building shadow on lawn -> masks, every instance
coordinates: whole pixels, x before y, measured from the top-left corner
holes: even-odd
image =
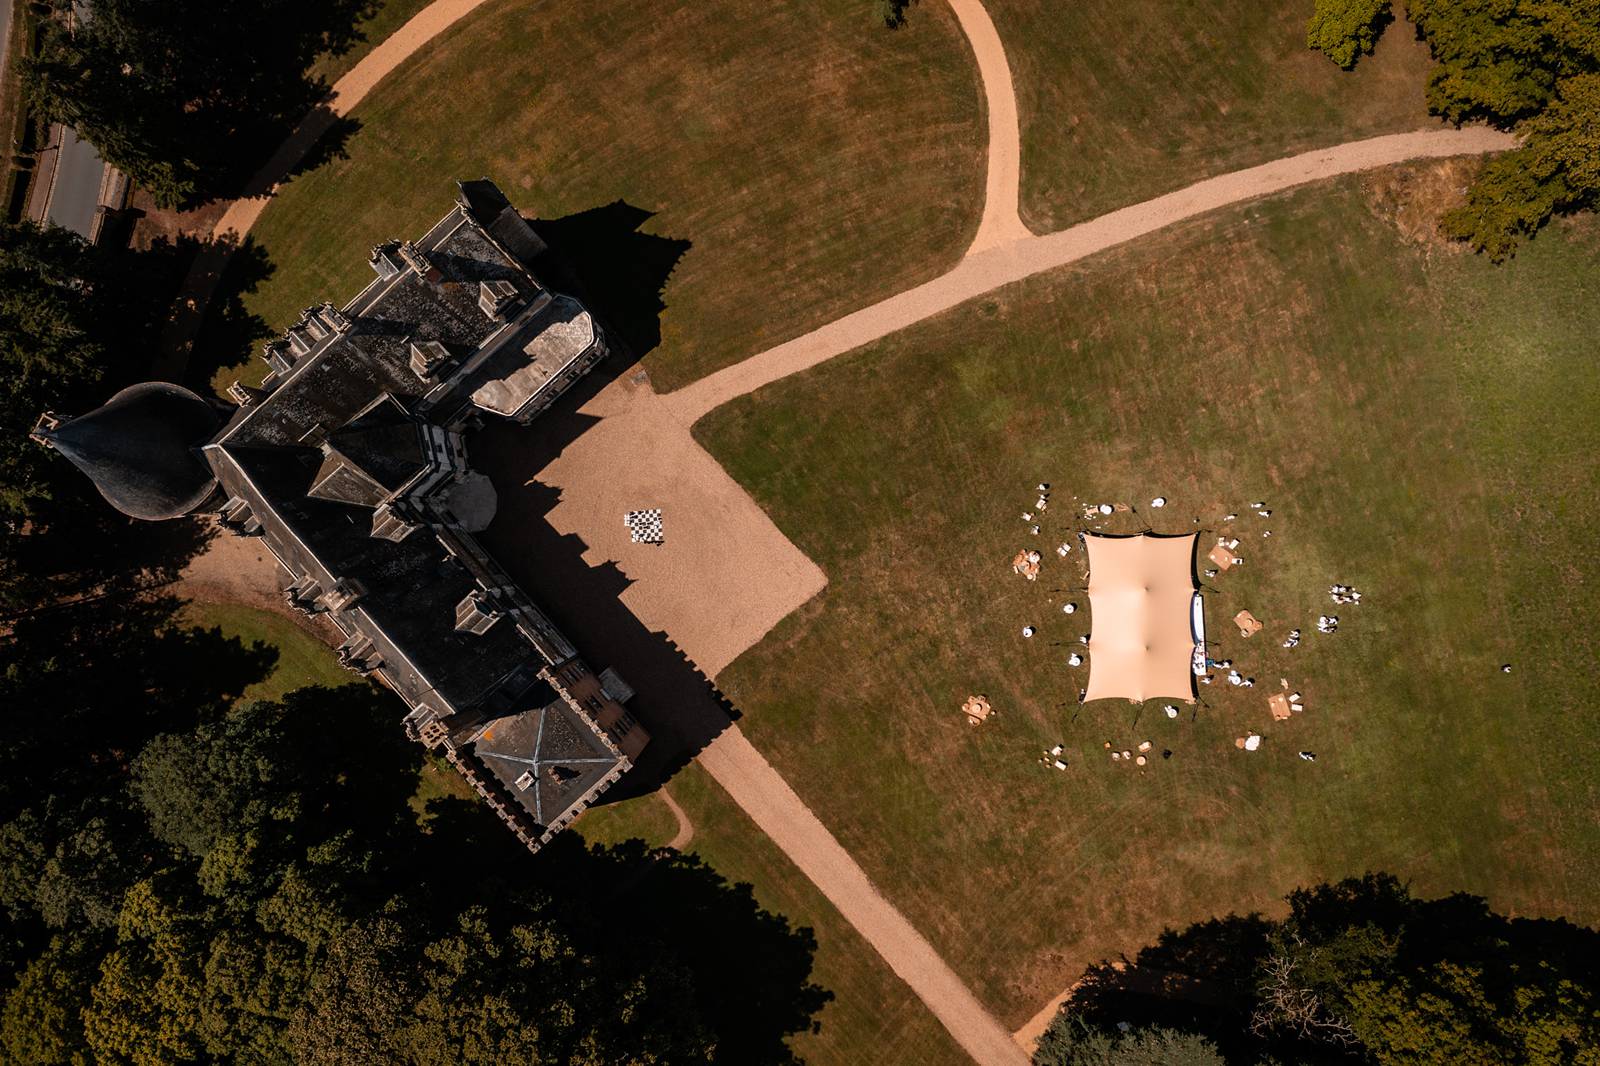
[[[612,354],[596,372],[609,380],[625,371],[660,343],[660,316],[666,307],[661,295],[675,267],[692,246],[689,240],[670,238],[643,232],[641,228],[654,214],[621,200],[552,220],[528,220],[549,248],[533,265],[535,273],[555,289],[577,297],[605,327],[614,341]]]
[[[584,382],[589,395],[635,364],[660,341],[661,292],[676,265],[692,242],[640,232],[653,213],[620,200],[556,219],[529,221],[549,247],[531,266],[537,276],[553,289],[578,297],[607,329],[613,341],[613,353]],[[252,238],[227,235],[208,241],[186,239],[162,249],[165,258],[183,258],[193,264],[158,343],[162,358],[155,376],[170,380],[182,367],[181,384],[207,395],[219,371],[249,364],[257,344],[273,334],[267,322],[247,309],[246,302],[277,270],[265,248]],[[342,304],[356,294],[324,294]],[[258,379],[261,373],[240,373],[241,380]]]

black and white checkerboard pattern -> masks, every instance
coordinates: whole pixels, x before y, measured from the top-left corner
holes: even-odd
[[[630,531],[632,542],[659,544],[664,541],[661,512],[660,508],[647,510],[631,511],[626,514],[624,520]]]

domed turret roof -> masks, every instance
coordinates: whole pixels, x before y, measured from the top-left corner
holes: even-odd
[[[196,450],[215,434],[220,418],[213,408],[189,390],[164,382],[147,382],[124,389],[98,409],[40,432],[39,436],[91,478],[105,499],[125,515],[146,520],[168,519],[188,514],[204,502],[216,487],[216,478]]]

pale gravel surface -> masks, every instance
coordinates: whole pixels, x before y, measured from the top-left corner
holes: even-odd
[[[984,211],[968,255],[1001,246],[1032,235],[1020,218],[1020,134],[1016,98],[1007,56],[991,18],[979,0],[948,0],[972,48],[984,94],[988,133]]]
[[[920,322],[1001,286],[1068,263],[1208,211],[1318,180],[1413,159],[1491,152],[1512,146],[1511,138],[1482,129],[1420,131],[1346,144],[1223,175],[1047,236],[1031,236],[1019,217],[1020,138],[1011,75],[999,37],[980,0],[949,0],[976,56],[989,122],[989,150],[983,214],[972,248],[951,272],[661,397],[641,377],[614,380],[581,409],[598,420],[534,477],[561,490],[561,501],[548,517],[555,529],[582,537],[590,563],[613,562],[632,580],[622,599],[643,624],[668,636],[711,677],[826,585],[826,577],[692,437],[688,427],[711,410],[751,391]],[[1053,1012],[1051,1004],[1017,1034],[1008,1033],[899,911],[882,896],[846,851],[757,750],[731,724],[699,757],[699,761],[914,991],[978,1063],[1025,1064],[1026,1048]],[[337,81],[328,109],[308,118],[256,179],[253,195],[232,203],[212,232],[243,240],[269,201],[280,176],[290,171],[335,117],[348,113],[385,75],[485,0],[436,0]],[[190,580],[200,587],[236,582],[244,599],[265,603],[259,575],[273,581],[271,567],[247,564],[221,537],[191,568]],[[669,536],[662,549],[630,544],[619,517],[627,509],[662,506]],[[195,321],[209,298],[230,246],[216,245],[191,272],[182,297]],[[681,827],[671,846],[686,846],[693,827],[663,789]],[[177,370],[191,333],[177,349]]]

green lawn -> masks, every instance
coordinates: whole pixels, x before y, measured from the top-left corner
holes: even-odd
[[[1045,233],[1211,176],[1300,151],[1380,133],[1417,129],[1428,123],[1422,92],[1429,60],[1403,19],[1392,26],[1375,52],[1348,74],[1305,46],[1305,25],[1314,0],[1199,0],[1178,6],[1164,0],[1082,0],[1066,5],[1045,0],[992,0],[987,4],[1007,51],[1017,89],[1023,144],[1023,216],[1030,226]]]
[[[558,219],[621,200],[649,214],[642,231],[689,244],[664,287],[660,347],[646,360],[659,388],[674,387],[932,276],[951,265],[972,237],[981,206],[983,133],[976,76],[965,41],[944,4],[925,4],[907,29],[889,33],[863,0],[829,0],[800,6],[736,0],[665,6],[605,0],[580,6],[497,0],[466,18],[383,83],[353,114],[363,126],[348,142],[348,155],[286,185],[253,232],[277,270],[248,303],[278,329],[307,303],[349,297],[368,281],[367,249],[392,236],[420,234],[450,206],[456,179],[490,176],[530,215]],[[622,278],[648,277],[651,269],[631,261]]]
[[[603,805],[586,811],[575,825],[578,833],[589,843],[609,846],[631,839],[641,839],[654,848],[664,846],[673,839],[677,831],[677,820],[656,792]]]
[[[270,676],[248,687],[240,696],[245,699],[276,700],[298,688],[316,685],[334,687],[353,683],[356,677],[340,666],[331,648],[286,618],[261,609],[236,604],[209,602],[191,602],[184,608],[183,619],[187,624],[202,628],[219,628],[224,637],[237,639],[247,647],[259,642],[276,650],[278,658]]]
[[[820,1032],[798,1036],[790,1044],[808,1066],[956,1066],[971,1062],[910,990],[798,870],[733,803],[719,785],[693,763],[674,777],[669,788],[696,828],[689,849],[728,880],[751,883],[759,904],[814,932],[818,944],[812,979],[835,995],[818,1017]],[[657,797],[648,796],[585,812],[573,829],[592,842],[609,843],[632,836],[663,844],[675,831],[675,821]]]
[[[1271,908],[1295,884],[1382,868],[1427,894],[1468,889],[1507,911],[1600,922],[1600,682],[1592,551],[1600,536],[1600,369],[1600,227],[1592,218],[1551,228],[1505,268],[1398,235],[1393,183],[1369,177],[1323,185],[1214,216],[1003,291],[722,409],[701,424],[701,438],[830,577],[827,590],[724,672],[717,681],[744,713],[742,727],[888,894],[1007,1022],[1018,1025],[1095,959],[1138,948],[1162,928],[1236,910]],[[1072,496],[1139,503],[1167,495],[1160,526],[1178,531],[1265,497],[1274,514],[1236,523],[1246,566],[1222,576],[1207,606],[1211,632],[1260,687],[1214,687],[1196,721],[1102,701],[1073,714],[1082,672],[1066,668],[1064,646],[1089,628],[1087,612],[1065,619],[1058,590],[1082,578],[1047,549],[1069,534]],[[1145,738],[1175,753],[1140,773],[1106,758],[1104,741],[1129,749]],[[1277,725],[1264,704],[1281,675],[1306,694],[1307,713]],[[1020,518],[1041,479],[1054,485],[1054,502],[1036,541]],[[1045,575],[1031,585],[1009,572],[1012,554],[1033,543],[1047,550]],[[958,706],[970,692],[988,693],[1001,715],[978,730],[967,727]],[[1360,608],[1332,607],[1325,587],[1338,580],[1364,590]],[[1227,620],[1246,606],[1268,627],[1245,643]],[[1064,742],[1070,771],[1040,768],[1039,751]],[[1315,615],[1331,610],[1343,620],[1336,636],[1315,633]],[[1253,755],[1232,746],[1247,728],[1268,738]],[[1291,625],[1306,631],[1298,650],[1277,646]]]

